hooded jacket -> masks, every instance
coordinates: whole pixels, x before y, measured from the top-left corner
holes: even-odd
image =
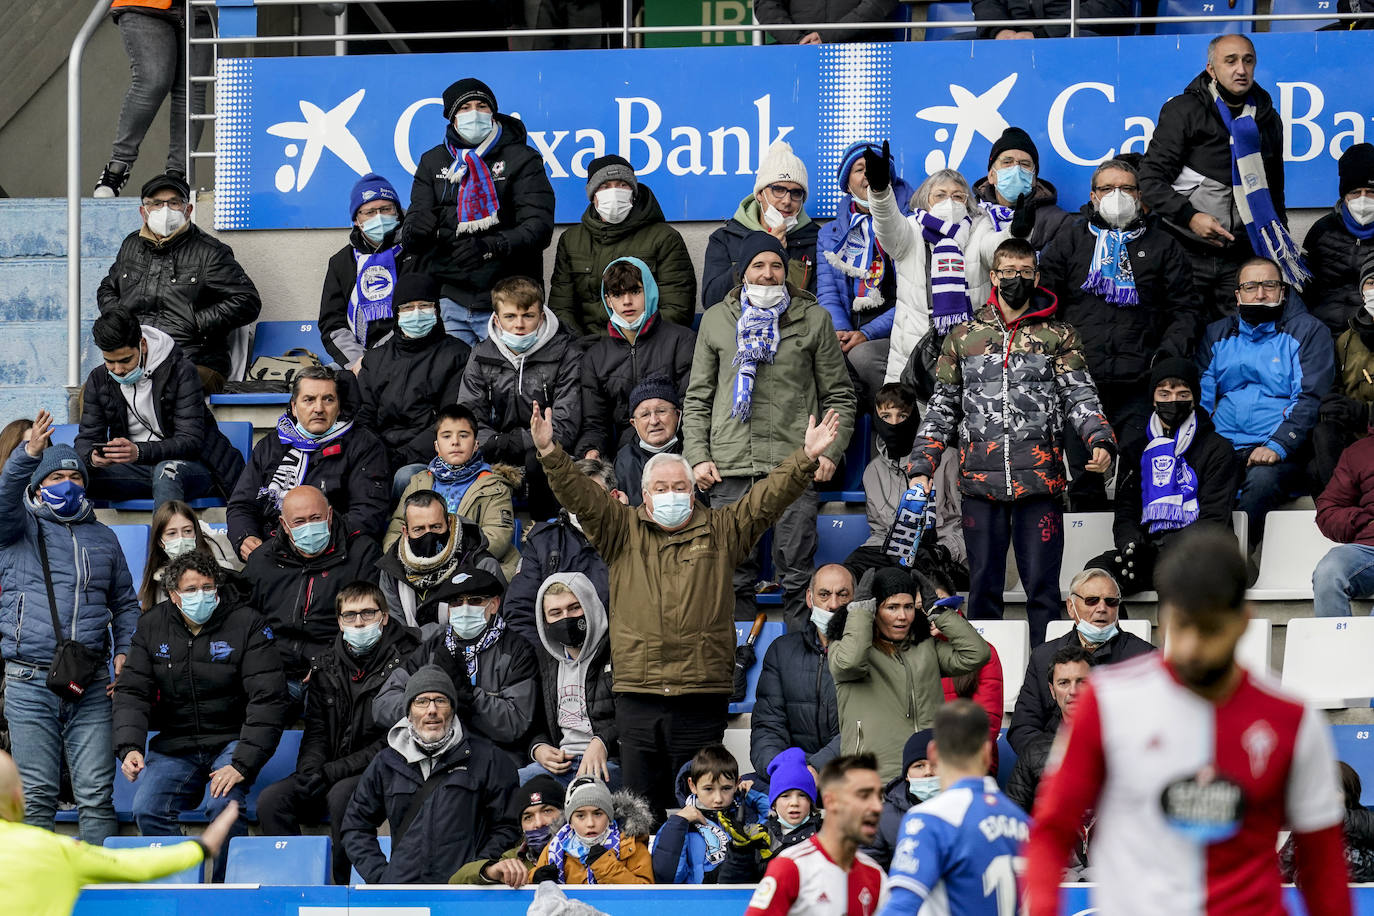
[[[619,852],[615,854],[607,847],[605,852],[587,864],[583,860],[568,854],[564,860],[564,885],[588,885],[587,872],[591,872],[597,885],[645,885],[654,883],[654,869],[649,847],[653,826],[653,815],[646,800],[627,789],[612,794],[614,812],[609,812],[620,832]],[[551,844],[541,852],[532,872],[549,864]]]
[[[446,334],[442,321],[437,321],[426,336],[418,339],[409,338],[398,329],[383,343],[367,350],[358,379],[360,401],[354,422],[378,435],[385,447],[392,474],[407,464],[426,463],[434,456],[437,413],[443,406],[457,402],[463,372],[471,351],[467,344]]]
[[[909,479],[904,470],[908,455],[888,456],[886,444],[880,438],[874,445],[871,458],[863,473],[862,488],[865,495],[865,512],[871,533],[862,547],[882,548],[896,518],[898,508],[909,486]],[[917,420],[914,413],[910,420]]]
[[[455,719],[455,733],[447,748],[422,767],[423,754],[408,737],[408,723],[404,718],[389,728],[387,743],[367,767],[354,792],[341,826],[341,840],[352,864],[368,884],[443,884],[464,863],[481,858],[496,858],[520,839],[519,825],[507,813],[518,782],[513,763],[480,735],[471,734]],[[399,826],[430,773],[439,773],[440,787],[426,798],[400,842],[394,840],[389,861],[376,841],[376,831],[383,821]]]
[[[542,649],[538,654],[542,689],[542,721],[530,744],[530,756],[538,744],[547,744],[575,755],[583,754],[588,739],[578,740],[566,731],[567,723],[563,706],[576,707],[568,715],[588,717],[591,736],[602,740],[609,758],[618,758],[618,729],[615,714],[607,613],[590,580],[582,573],[555,573],[545,580],[536,596],[535,607],[542,610],[535,616]],[[586,639],[577,657],[569,657],[565,646],[551,640],[542,608],[545,591],[556,581],[571,589],[582,607],[586,624]]]
[[[714,831],[688,821],[678,813],[668,817],[656,836],[653,857],[654,884],[728,884],[747,883],[757,880],[754,849],[739,849]],[[770,807],[767,795],[753,788],[745,792],[737,792],[732,803],[724,812],[738,829],[764,824],[768,820]],[[674,788],[680,806],[695,804],[695,799],[688,782],[691,766],[690,760],[682,765],[676,775]]]
[[[588,578],[603,606],[609,607],[609,573],[605,563],[585,535],[572,523],[566,510],[560,510],[558,516],[546,522],[537,522],[524,538],[518,570],[507,589],[503,605],[508,624],[537,650],[543,645],[536,624],[536,597],[543,581],[557,572],[582,573]]]
[[[75,639],[92,650],[126,655],[141,613],[130,572],[115,532],[97,520],[94,509],[88,506],[72,520],[59,520],[48,505],[30,494],[28,480],[41,463],[20,445],[9,457],[0,473],[0,653],[4,659],[37,666],[49,666],[57,645],[45,581],[52,581],[63,639]],[[45,575],[38,548],[38,532],[41,525],[49,558],[49,573]]]
[[[1069,424],[1090,449],[1101,446],[1115,453],[1116,441],[1103,413],[1082,353],[1079,335],[1072,326],[1056,318],[1057,302],[1052,294],[1039,287],[1024,314],[1008,326],[994,292],[970,322],[958,325],[946,337],[937,366],[937,385],[920,428],[908,470],[910,474],[933,476],[946,444],[957,440],[960,450],[960,492],[966,496],[1006,502],[1030,496],[1056,496],[1066,487],[1060,433]]]
[[[774,640],[765,652],[755,692],[756,703],[751,716],[750,762],[757,773],[766,773],[768,764],[780,753],[790,747],[800,748],[806,755],[806,763],[817,771],[840,754],[840,731],[835,686],[827,660],[827,650],[822,646],[816,626],[808,624],[803,630],[786,634]]]
[[[483,471],[468,487],[458,504],[456,515],[477,525],[485,539],[484,549],[498,559],[502,579],[508,580],[514,575],[519,564],[519,553],[514,541],[514,518],[513,497],[523,478],[523,469],[511,465],[498,463],[493,465],[490,471]],[[415,492],[434,488],[434,474],[427,469],[414,474],[395,507],[382,545],[391,552],[403,535],[405,499]]]
[[[1278,320],[1253,326],[1235,314],[1209,324],[1196,354],[1201,376],[1201,406],[1210,413],[1217,432],[1237,449],[1264,445],[1286,460],[1297,452],[1318,420],[1321,402],[1331,389],[1334,372],[1334,349],[1326,326],[1306,312],[1299,298],[1291,291]]]
[[[1340,457],[1331,480],[1316,500],[1316,522],[1323,535],[1338,543],[1374,546],[1374,438],[1366,437],[1356,441],[1344,450]]]
[[[1343,200],[1313,224],[1306,235],[1303,246],[1306,252],[1306,261],[1313,275],[1302,291],[1302,297],[1310,313],[1329,327],[1334,337],[1349,328],[1349,321],[1361,313],[1364,305],[1360,282],[1361,268],[1374,249],[1374,239],[1360,239],[1353,235],[1346,226],[1342,213],[1344,206]]]
[[[690,326],[696,303],[696,274],[682,235],[667,222],[658,201],[647,184],[639,183],[630,212],[620,224],[604,222],[591,202],[577,224],[566,229],[559,238],[547,303],[566,329],[578,336],[607,336],[608,330],[602,295],[602,276],[611,263],[629,255],[656,281],[661,319],[682,326]]]
[[[137,465],[152,467],[166,461],[192,461],[204,465],[212,474],[216,490],[227,498],[245,467],[243,456],[223,435],[205,402],[205,393],[194,363],[183,355],[170,336],[150,325],[142,328],[148,347],[143,378],[133,386],[119,384],[102,364],[91,371],[83,389],[81,422],[74,446],[83,462],[98,475],[92,464],[93,450],[116,438],[131,438],[131,411],[156,425],[151,438],[138,441]]]
[[[470,309],[491,310],[490,290],[498,281],[514,276],[543,277],[542,254],[553,238],[555,198],[541,153],[527,144],[527,131],[522,121],[498,112],[493,119],[503,134],[484,156],[499,200],[498,225],[471,236],[491,254],[476,270],[460,269],[452,263],[452,244],[457,224],[456,198],[458,186],[449,182],[445,173],[455,160],[443,141],[423,154],[416,168],[406,215],[401,228],[401,239],[406,251],[417,255],[416,268],[441,280],[443,295]]]
[[[1064,229],[1072,223],[1074,215],[1058,206],[1058,194],[1056,186],[1047,180],[1038,176],[1034,180],[1032,195],[1024,205],[1033,208],[1033,223],[1031,231],[1026,241],[1039,253]],[[984,177],[973,184],[972,189],[976,198],[980,201],[999,205],[996,186]],[[999,231],[995,231],[991,245],[994,250],[998,244],[1012,236],[1010,222]],[[990,258],[986,266],[991,267]]]
[[[817,297],[820,304],[830,315],[836,331],[862,330],[869,341],[890,338],[896,314],[897,302],[883,303],[880,307],[860,312],[853,309],[852,280],[830,261],[826,254],[837,255],[849,233],[852,195],[845,191],[841,196],[836,209],[836,218],[820,229],[817,244]],[[915,189],[899,176],[893,176],[891,188],[897,210],[907,212]],[[856,147],[871,147],[862,141],[846,151],[844,158]]]
[[[378,585],[385,597],[392,617],[410,627],[418,627],[437,622],[437,602],[430,599],[436,589],[432,585],[422,593],[410,582],[405,564],[400,555],[402,539],[398,537],[385,551],[378,563]],[[433,571],[446,566],[456,569],[465,565],[477,566],[504,583],[505,577],[501,565],[490,552],[488,539],[477,523],[463,516],[447,515],[450,526],[449,544],[421,571]]]
[[[142,324],[152,325],[169,334],[192,362],[227,377],[230,372],[229,333],[258,319],[262,303],[254,284],[236,260],[230,247],[190,222],[183,229],[160,241],[144,228],[129,234],[96,293],[101,314],[120,306],[135,314]]]
[[[321,340],[330,357],[340,366],[349,366],[370,349],[383,343],[395,329],[394,316],[368,322],[366,333],[367,348],[359,342],[348,322],[348,305],[357,280],[357,261],[354,251],[371,252],[389,249],[399,242],[403,227],[399,226],[382,237],[381,243],[374,248],[356,225],[350,230],[349,243],[330,256],[322,289],[318,325]],[[396,256],[397,277],[414,269],[415,256],[403,248]]]
[[[237,588],[220,589],[220,602],[198,633],[192,633],[179,609],[170,600],[159,603],[140,618],[125,664],[119,676],[113,702],[113,746],[121,761],[131,751],[143,752],[150,730],[158,733],[149,743],[150,750],[173,756],[199,752],[216,753],[237,739],[231,763],[249,786],[276,749],[285,723],[287,708],[286,684],[269,623],[250,607],[239,603]]]
[[[757,198],[751,193],[742,200],[733,217],[709,236],[706,250],[702,284],[702,305],[705,310],[726,299],[729,292],[743,283],[743,267],[738,262],[745,238],[753,231],[765,231]],[[786,235],[787,272],[786,280],[789,285],[815,293],[817,284],[817,243],[819,227],[803,209],[797,213],[798,222]]]
[[[839,415],[839,434],[823,454],[838,466],[854,429],[856,400],[853,385],[831,321],[812,294],[788,284],[791,301],[778,322],[779,340],[774,362],[757,364],[752,399],[752,414],[747,422],[731,415],[736,374],[737,326],[741,316],[740,289],[732,289],[718,308],[711,309],[703,317],[696,343],[680,431],[684,444],[683,456],[693,465],[712,460],[722,477],[751,477],[767,474],[803,443],[809,415],[819,421],[831,408]]]
[[[1253,253],[1245,226],[1241,220],[1232,195],[1232,164],[1230,136],[1209,90],[1212,78],[1204,70],[1179,94],[1164,103],[1138,174],[1142,199],[1152,212],[1163,219],[1189,252],[1242,260]],[[1280,222],[1286,224],[1282,121],[1268,92],[1255,83],[1249,93],[1256,106],[1255,120],[1260,136],[1260,151],[1270,196]],[[1187,228],[1192,216],[1201,211],[1212,214],[1235,239],[1221,247],[1204,242]],[[1197,174],[1189,180],[1181,174],[1186,168]],[[1176,186],[1197,185],[1189,191],[1176,190]]]

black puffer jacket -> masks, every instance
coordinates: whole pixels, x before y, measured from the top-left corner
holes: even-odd
[[[768,765],[777,754],[789,747],[798,747],[807,754],[807,764],[818,770],[840,753],[840,731],[834,682],[815,627],[809,625],[801,631],[786,634],[772,641],[765,653],[756,689],[756,703],[751,719],[750,761],[757,773],[766,773]]]
[[[193,362],[174,346],[169,356],[148,375],[152,382],[155,420],[164,438],[138,443],[139,457],[136,464],[150,467],[169,460],[198,461],[211,471],[216,490],[225,497],[230,495],[245,465],[241,454],[220,431],[206,403],[202,384]],[[104,366],[97,366],[89,375],[83,390],[83,408],[75,449],[89,468],[94,449],[113,439],[129,436],[128,404],[117,384]]]
[[[511,580],[503,602],[503,612],[510,627],[526,639],[535,650],[543,651],[536,624],[534,603],[540,586],[547,577],[558,572],[581,572],[590,579],[600,600],[614,614],[609,604],[609,576],[607,566],[590,542],[570,521],[566,510],[561,510],[555,519],[537,523],[525,536],[518,573]]]
[[[185,229],[159,243],[145,229],[127,235],[106,277],[102,280],[96,293],[101,314],[120,306],[134,313],[142,323],[154,326],[170,335],[196,365],[206,367],[227,377],[230,371],[229,332],[257,320],[262,304],[254,284],[235,259],[231,248],[190,223]]]
[[[388,341],[365,354],[359,378],[360,402],[354,422],[378,435],[386,449],[391,473],[411,463],[427,463],[434,456],[435,420],[440,408],[457,402],[463,372],[471,352],[467,344],[446,334],[441,321],[437,321],[429,334],[419,339],[408,338],[398,331]]]
[[[456,186],[440,175],[455,161],[443,142],[425,152],[417,165],[406,218],[401,227],[404,247],[418,256],[416,267],[442,280],[443,294],[468,308],[491,309],[490,290],[501,279],[521,275],[538,279],[543,277],[542,253],[552,240],[555,198],[541,154],[526,143],[527,133],[522,122],[501,113],[493,116],[503,134],[483,158],[489,169],[499,201],[497,226],[474,235],[481,244],[494,246],[494,254],[476,270],[457,269],[451,262],[453,234],[457,226]]]
[[[1107,229],[1090,205],[1085,205],[1077,219],[1051,240],[1040,255],[1041,283],[1059,298],[1058,318],[1073,325],[1082,341],[1083,353],[1094,381],[1099,384],[1141,385],[1147,381],[1151,364],[1160,356],[1190,357],[1203,325],[1187,256],[1175,238],[1151,224],[1142,235],[1129,243],[1129,257],[1140,302],[1135,306],[1121,306],[1108,302],[1102,295],[1082,288],[1092,268],[1096,239],[1088,224]],[[1128,228],[1140,228],[1139,221]]]
[[[282,667],[268,622],[249,606],[239,603],[237,589],[221,588],[220,603],[198,633],[193,635],[179,609],[169,600],[160,603],[141,616],[124,666],[119,676],[113,704],[113,746],[121,761],[132,750],[143,752],[150,730],[158,732],[150,748],[166,755],[218,750],[238,739],[232,763],[249,785],[277,748],[286,717],[287,696]]]
[[[375,435],[355,423],[354,428],[338,441],[312,454],[302,483],[320,489],[350,530],[358,530],[373,537],[381,537],[387,523],[391,480],[384,446]],[[231,496],[226,513],[229,537],[236,551],[248,536],[265,540],[277,526],[280,510],[268,493],[260,492],[267,486],[288,448],[272,430],[257,442]]]
[[[1346,227],[1338,204],[1336,209],[1322,217],[1311,227],[1304,242],[1307,263],[1314,276],[1300,293],[1309,312],[1322,321],[1338,336],[1349,327],[1349,322],[1363,307],[1359,278],[1362,265],[1374,250],[1374,239],[1362,240],[1352,235]]]
[[[331,528],[330,544],[321,555],[307,558],[296,551],[285,528],[279,528],[248,558],[243,574],[252,584],[251,604],[265,614],[274,629],[284,666],[289,677],[300,678],[308,671],[313,658],[326,652],[339,633],[334,600],[340,589],[357,580],[376,581],[376,567],[381,554],[377,543],[371,538],[346,528],[344,521],[335,515]]]
[[[1044,772],[1055,737],[1056,732],[1052,730],[1039,733],[1029,740],[1025,748],[1019,755],[1007,783],[1005,795],[1026,812],[1030,813],[1033,809],[1037,790]]]
[[[354,656],[341,635],[337,636],[331,650],[317,657],[310,677],[309,700],[305,714],[305,728],[297,760],[296,773],[322,773],[328,785],[361,773],[385,745],[387,728],[376,725],[371,702],[391,674],[419,644],[418,633],[390,619],[383,628],[378,643],[361,659]]]
[[[581,378],[583,410],[582,431],[574,454],[581,456],[591,449],[598,449],[604,459],[611,459],[622,443],[622,438],[629,428],[629,397],[636,385],[645,378],[661,376],[671,381],[677,389],[680,399],[685,397],[697,337],[693,329],[666,321],[656,314],[631,344],[613,328],[610,335],[596,338],[583,354]]]
[[[1027,241],[1038,252],[1042,251],[1052,240],[1072,223],[1074,215],[1058,206],[1058,193],[1055,185],[1044,178],[1036,177],[1030,199],[1023,205],[1033,208],[1033,225]],[[972,190],[978,200],[997,204],[997,189],[984,177],[973,184]],[[1009,227],[1004,227],[1002,237],[1009,237],[1011,233]]]
[[[354,251],[372,252],[373,248],[356,226],[350,231],[350,243],[337,251],[328,261],[321,295],[318,329],[323,344],[329,355],[338,365],[347,367],[366,349],[358,343],[348,322],[348,304],[357,280],[357,263]],[[375,347],[394,329],[395,323],[393,316],[368,322],[366,337],[368,349]],[[403,249],[396,256],[397,277],[413,269],[416,260],[413,254]],[[384,236],[376,251],[393,247],[399,240],[402,230],[400,226]]]
[[[882,809],[877,833],[872,846],[863,847],[863,852],[870,856],[885,870],[890,866],[903,818],[913,805],[911,797],[908,793],[907,779],[904,773],[889,782],[885,788]]]

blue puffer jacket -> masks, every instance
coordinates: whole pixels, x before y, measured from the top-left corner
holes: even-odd
[[[93,649],[108,649],[106,627],[113,624],[114,654],[127,654],[140,611],[129,569],[114,531],[97,521],[91,508],[70,522],[59,522],[46,504],[34,505],[27,492],[29,478],[40,462],[20,446],[9,458],[0,474],[0,653],[6,659],[45,667],[51,662],[56,644],[38,549],[37,528],[43,524],[63,638],[71,638],[75,602],[75,638]]]
[[[861,329],[869,340],[887,339],[891,334],[896,312],[896,300],[880,312],[865,314],[866,322],[859,323],[854,320],[858,316],[852,311],[853,294],[851,288],[852,280],[828,261],[826,252],[837,253],[849,230],[851,195],[844,193],[836,208],[837,218],[826,224],[820,231],[817,243],[817,299],[830,315],[837,331]],[[891,186],[900,212],[907,214],[910,200],[915,189],[902,179],[894,176]]]
[[[1238,448],[1266,445],[1284,459],[1296,453],[1317,421],[1321,400],[1331,390],[1335,360],[1331,335],[1323,323],[1308,313],[1297,296],[1290,293],[1281,320],[1253,326],[1234,315],[1209,324],[1197,353],[1201,379],[1201,405],[1211,413],[1217,432]]]

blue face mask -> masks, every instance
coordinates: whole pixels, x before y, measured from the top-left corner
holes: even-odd
[[[923,803],[938,794],[941,788],[938,776],[931,776],[927,777],[920,777],[908,778],[908,793]]]
[[[68,480],[48,486],[40,486],[39,495],[43,502],[48,505],[59,518],[70,518],[76,516],[83,508],[86,500],[84,486],[73,481]]]
[[[397,322],[402,331],[408,338],[415,339],[422,338],[429,334],[437,322],[436,311],[430,307],[408,311],[400,315]]]
[[[363,235],[374,244],[379,244],[385,236],[396,228],[399,223],[399,218],[389,214],[377,214],[365,220],[361,227]]]
[[[343,639],[352,650],[357,653],[363,653],[369,650],[379,641],[382,631],[382,623],[378,621],[361,627],[346,626],[342,628]]]
[[[1116,635],[1118,631],[1118,625],[1114,623],[1101,627],[1096,626],[1084,620],[1079,620],[1076,626],[1077,632],[1088,642],[1095,645],[1101,645]]]
[[[337,430],[343,425],[343,421],[337,420],[327,430],[318,434],[309,431],[303,425],[298,422],[293,424],[297,432],[303,437],[313,440],[317,440],[322,438]]]
[[[460,605],[451,605],[449,609],[449,625],[459,639],[466,640],[474,639],[483,632],[487,625],[485,606],[478,604],[462,604]]]
[[[669,492],[660,494],[653,494],[652,516],[659,524],[667,528],[675,528],[685,522],[692,512],[692,497],[690,493]]]
[[[621,316],[613,310],[611,310],[610,317],[610,321],[618,327],[627,330],[637,332],[642,328],[649,316],[647,311],[641,312],[638,318],[632,322],[628,322]]]
[[[1033,172],[1022,167],[1013,165],[997,170],[997,190],[1009,204],[1014,205],[1023,194],[1029,194],[1033,186]]]
[[[475,146],[481,143],[491,132],[493,125],[493,115],[489,112],[472,110],[458,113],[454,119],[454,125],[457,132],[465,141]]]
[[[550,842],[552,835],[551,827],[547,826],[524,831],[526,848],[531,853],[537,856]]]
[[[330,527],[328,521],[321,520],[305,523],[294,528],[289,529],[291,538],[297,549],[303,554],[312,556],[322,551],[327,545],[330,539]]]
[[[163,541],[162,547],[169,558],[173,558],[189,552],[195,549],[197,545],[196,537],[178,537]]]
[[[145,372],[144,366],[141,363],[124,376],[113,372],[109,372],[110,377],[121,385],[131,386],[135,385],[144,378]]]
[[[500,335],[503,344],[516,353],[523,353],[527,351],[536,343],[538,335],[537,331],[522,335],[516,334],[501,330]]]
[[[209,593],[199,590],[193,597],[181,596],[181,612],[189,620],[198,626],[204,624],[210,617],[218,605],[218,598],[217,593]]]

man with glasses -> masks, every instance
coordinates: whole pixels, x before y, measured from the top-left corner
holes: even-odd
[[[1317,421],[1322,400],[1331,391],[1335,362],[1332,340],[1324,324],[1309,314],[1281,277],[1279,266],[1266,258],[1253,258],[1240,265],[1235,296],[1238,313],[1209,324],[1197,354],[1201,375],[1201,406],[1209,412],[1219,434],[1233,444],[1241,486],[1236,507],[1248,514],[1251,545],[1261,543],[1266,512],[1303,488],[1303,473],[1311,453],[1309,435]]]
[[[263,789],[258,801],[259,826],[265,835],[299,835],[302,822],[318,826],[327,814],[332,840],[332,883],[348,884],[350,864],[343,847],[341,829],[347,805],[364,770],[386,743],[386,729],[374,722],[372,702],[388,676],[418,644],[418,634],[388,616],[381,591],[372,582],[353,581],[340,590],[335,600],[339,632],[328,652],[317,657],[311,673],[312,700],[306,711],[306,724],[294,774]]]
[[[1105,569],[1089,568],[1077,574],[1070,583],[1070,593],[1065,603],[1068,615],[1075,626],[1062,636],[1045,642],[1032,651],[1007,735],[1008,741],[1018,754],[1026,752],[1038,736],[1054,734],[1060,723],[1060,709],[1049,679],[1052,661],[1061,650],[1076,645],[1088,653],[1092,666],[1111,665],[1155,650],[1150,643],[1119,628],[1121,597],[1118,583]]]
[[[192,206],[188,184],[178,175],[163,174],[150,179],[141,190],[143,227],[126,237],[108,275],[101,281],[97,294],[100,312],[121,306],[136,314],[140,322],[169,334],[196,366],[207,393],[219,392],[230,373],[230,339],[234,330],[257,320],[262,304],[255,286],[234,257],[232,249],[191,223]]]
[[[1028,132],[1019,127],[1011,126],[1006,128],[990,150],[986,177],[977,181],[972,189],[980,207],[988,214],[999,236],[998,241],[1010,237],[1026,239],[1038,253],[1072,222],[1073,216],[1058,206],[1057,187],[1038,175],[1039,163],[1038,149]]]
[[[207,816],[212,820],[231,802],[238,802],[240,817],[230,836],[247,835],[246,796],[258,773],[275,751],[288,714],[286,685],[271,626],[253,607],[241,602],[238,589],[227,586],[223,569],[208,554],[193,550],[170,560],[163,576],[170,597],[141,616],[115,690],[113,748],[121,763],[122,778],[138,783],[133,803],[134,820],[143,836],[165,837],[179,835],[178,814],[197,806],[208,784]],[[227,856],[217,858],[213,880],[222,882]]]
[[[615,458],[616,486],[626,497],[632,507],[643,504],[642,477],[644,466],[653,455],[663,453],[682,454],[683,446],[679,430],[681,418],[681,399],[677,388],[667,377],[655,376],[640,382],[632,391],[629,399],[630,425],[635,436],[620,448]]]
[[[1098,166],[1092,176],[1090,202],[1066,231],[1060,232],[1040,254],[1043,285],[1059,298],[1058,318],[1073,325],[1082,339],[1084,355],[1102,405],[1123,450],[1142,444],[1151,407],[1146,384],[1151,366],[1163,357],[1190,357],[1203,325],[1185,251],[1170,235],[1145,218],[1141,205],[1136,170],[1127,162],[1110,158]],[[1104,476],[1083,471],[1089,456],[1073,435],[1064,437],[1072,476],[1068,491],[1074,511],[1101,511],[1108,508]]]

